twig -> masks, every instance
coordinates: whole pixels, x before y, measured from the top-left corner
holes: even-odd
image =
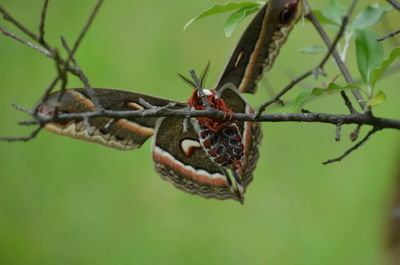
[[[45,91],[45,92],[40,101],[38,102],[46,102],[50,94],[59,81],[60,79],[60,77],[58,76],[56,77],[52,80],[50,84]],[[37,110],[35,110],[35,115],[37,112]]]
[[[33,131],[32,132],[29,136],[25,137],[0,137],[0,141],[15,142],[22,142],[20,141],[26,142],[31,140],[35,138],[45,125],[41,124]]]
[[[3,34],[16,40],[42,53],[48,57],[52,57],[53,55],[51,52],[44,48],[40,47],[37,45],[29,41],[25,40],[13,33],[9,31],[4,27],[0,25],[0,30]]]
[[[89,136],[93,136],[94,135],[94,131],[92,127],[90,125],[90,119],[89,117],[85,117],[83,120],[84,126],[87,131]]]
[[[357,112],[353,106],[350,100],[347,95],[344,91],[341,91],[341,95],[344,101],[346,106],[349,110],[351,114],[357,113]]]
[[[304,2],[307,6],[309,11],[306,16],[307,19],[309,19],[316,29],[325,43],[328,47],[332,47],[332,44],[327,34],[318,20],[315,16],[311,9],[309,7],[307,0],[304,0]],[[348,69],[344,63],[340,56],[336,51],[337,50],[333,50],[332,55],[334,58],[347,83],[351,83],[350,84],[354,83],[354,81]],[[354,95],[363,111],[368,109],[368,107],[359,91],[355,90],[352,90],[353,95]],[[357,1],[358,0],[353,0],[352,8],[350,8],[351,11],[353,7]]]
[[[81,42],[88,30],[92,23],[104,0],[98,0],[87,21],[80,33],[73,46],[66,62],[66,64],[73,58]]]
[[[385,0],[389,3],[395,8],[400,11],[400,3],[395,0]]]
[[[39,27],[39,35],[38,42],[42,44],[44,46],[48,46],[46,42],[45,41],[44,37],[45,33],[45,22],[48,6],[48,4],[49,0],[44,0],[43,6],[42,8],[40,20]]]
[[[377,41],[382,41],[386,39],[394,36],[400,33],[400,28],[399,30],[392,32],[384,36],[377,39]]]
[[[308,77],[311,76],[314,71],[314,69],[312,69],[298,77],[293,79],[292,80],[288,85],[271,99],[268,101],[263,103],[258,109],[256,113],[256,118],[260,117],[267,107],[275,102],[279,101],[281,97],[289,91],[297,84]]]
[[[298,122],[334,124],[332,125],[343,124],[369,125],[383,129],[395,129],[400,130],[400,120],[375,117],[364,113],[348,114],[305,113],[279,113],[263,114],[257,119],[254,114],[236,113],[232,113],[232,119],[239,121],[279,122]],[[85,118],[92,118],[101,117],[119,119],[125,119],[143,117],[206,117],[223,119],[227,113],[213,108],[202,110],[190,110],[187,108],[178,109],[164,108],[160,108],[129,111],[97,110],[91,112],[71,113],[60,113],[57,119],[50,117],[41,117],[40,120],[35,120],[24,122],[21,124],[28,125],[43,123],[77,120],[82,120]]]
[[[370,137],[371,136],[381,129],[382,128],[373,127],[373,129],[369,131],[367,135],[359,142],[351,148],[348,150],[342,155],[340,157],[323,162],[324,165],[330,164],[335,162],[339,162],[342,160],[354,151],[356,150],[366,142],[367,142]]]
[[[68,84],[67,74],[68,60],[67,63],[63,66],[65,67],[61,67],[62,65],[60,64],[61,60],[61,59],[57,50],[55,52],[56,70],[57,69],[58,76],[61,81],[61,86],[60,93],[58,97],[58,101],[61,101],[62,97],[64,94],[66,90],[67,82]]]
[[[338,123],[336,126],[336,135],[335,139],[338,143],[341,139],[341,134],[342,124]]]
[[[335,50],[335,48],[344,33],[349,20],[348,16],[344,16],[342,22],[341,27],[336,36],[334,42],[330,46],[329,50],[321,61],[318,66],[306,72],[300,76],[294,79],[282,90],[270,100],[262,104],[259,108],[256,113],[256,117],[258,117],[264,112],[267,107],[273,103],[278,101],[285,94],[289,91],[297,84],[311,75],[315,73],[320,73],[323,68],[328,60]],[[354,109],[351,104],[347,97],[346,105],[348,106],[352,113],[354,113]]]
[[[0,12],[3,16],[6,21],[8,21],[13,24],[23,32],[31,38],[36,41],[38,41],[39,40],[37,35],[35,34],[9,14],[1,5],[0,8]]]
[[[93,102],[96,108],[101,108],[101,105],[97,97],[96,97],[94,89],[91,86],[87,77],[73,56],[71,51],[64,37],[62,35],[61,37],[61,41],[63,46],[71,58],[72,63],[73,62],[75,69],[77,69],[79,76],[80,79],[84,85],[89,97]]]
[[[152,105],[148,102],[142,98],[139,98],[139,104],[143,106],[148,109],[152,109],[156,107]]]
[[[356,129],[350,134],[350,139],[353,143],[354,142],[358,139],[362,125],[358,125]]]
[[[68,52],[68,57],[64,65],[64,71],[68,71],[69,63],[72,59],[75,65],[75,69],[77,74],[85,86],[86,91],[87,90],[89,97],[93,102],[96,108],[101,108],[100,102],[95,95],[93,88],[90,85],[88,79],[74,59],[74,56],[82,40],[87,32],[100,8],[104,0],[98,0],[87,21],[84,26],[75,42],[71,50],[68,47],[67,43],[63,37],[61,37],[62,42],[64,47]],[[63,93],[59,94],[62,96]]]
[[[17,27],[24,33],[34,40],[43,46],[43,48],[19,37],[15,34],[8,31],[4,27],[0,26],[0,30],[3,34],[12,38],[44,54],[48,57],[55,59],[55,49],[51,48],[45,41],[43,35],[43,42],[38,36],[28,29],[9,14],[4,8],[0,6],[0,12],[4,17],[5,19],[13,24]],[[74,46],[76,50],[71,54],[74,55],[81,41],[85,35],[95,16],[99,8],[104,0],[99,0],[92,12],[88,20],[80,34]],[[68,63],[70,59],[66,61],[60,58],[60,63],[67,66],[67,71],[79,77],[79,71],[73,67],[69,67]],[[47,5],[45,1],[42,10],[41,20],[40,25],[42,22],[44,27],[45,19],[47,9]],[[44,28],[42,33],[44,34]],[[41,31],[41,29],[38,30]]]

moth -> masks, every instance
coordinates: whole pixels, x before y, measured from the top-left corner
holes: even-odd
[[[150,106],[163,107],[173,104],[175,108],[203,109],[209,107],[221,110],[226,113],[225,119],[195,118],[186,119],[178,117],[156,118],[131,118],[115,120],[107,117],[92,118],[86,123],[81,120],[72,120],[60,122],[52,122],[45,125],[45,129],[54,133],[97,143],[121,150],[128,150],[139,148],[148,138],[153,137],[152,154],[155,169],[161,177],[180,189],[192,194],[196,194],[206,198],[225,199],[233,199],[243,203],[245,191],[252,180],[259,154],[258,146],[262,138],[260,124],[253,122],[245,122],[235,121],[229,118],[231,113],[253,113],[252,109],[239,93],[255,93],[257,84],[264,72],[270,69],[289,33],[300,16],[302,0],[270,0],[256,15],[243,34],[233,52],[214,89],[210,90],[203,89],[204,72],[199,83],[184,77],[182,78],[196,88],[187,103],[134,92],[104,88],[94,88],[95,95],[103,109],[119,111],[146,109]],[[69,89],[60,96],[60,91],[52,93],[45,102],[38,106],[38,114],[47,117],[53,114],[56,109],[60,113],[75,113],[93,111],[95,106],[84,88]]]

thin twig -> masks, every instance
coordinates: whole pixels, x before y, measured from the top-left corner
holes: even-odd
[[[4,27],[0,25],[0,32],[1,32],[6,36],[10,37],[22,43],[27,46],[36,50],[40,52],[46,56],[50,58],[55,59],[55,53],[45,48],[43,48],[31,42],[24,39],[9,31]],[[69,72],[77,76],[79,76],[77,69],[76,69],[72,67],[68,66],[67,69]],[[65,66],[65,61],[61,59],[60,63]]]
[[[315,73],[321,73],[321,71],[332,54],[335,50],[335,48],[344,33],[349,20],[348,16],[344,16],[342,22],[341,27],[336,36],[328,51],[321,61],[318,66],[306,72],[300,76],[294,79],[282,90],[271,99],[260,106],[256,113],[256,117],[259,117],[265,110],[268,106],[279,100],[285,94],[289,91],[297,84],[308,77]],[[354,110],[349,100],[345,103],[351,110],[353,114]]]
[[[45,125],[41,124],[33,131],[32,132],[29,136],[25,137],[0,137],[0,141],[15,142],[22,142],[20,141],[26,142],[31,140],[35,138]]]
[[[341,134],[342,124],[338,123],[336,126],[336,135],[335,139],[338,143],[341,139]]]
[[[377,41],[382,41],[386,39],[394,36],[400,33],[400,29],[398,30],[397,30],[386,35],[377,39]]]
[[[304,2],[307,6],[309,11],[306,16],[307,19],[309,19],[316,29],[325,43],[328,47],[332,47],[332,44],[327,34],[323,28],[321,24],[315,16],[311,9],[309,7],[307,0],[304,0]],[[337,50],[333,50],[332,55],[334,58],[347,83],[351,83],[350,84],[354,83],[354,81],[348,69],[344,63],[340,56],[336,51]],[[354,95],[363,111],[368,109],[368,107],[360,92],[356,90],[352,90],[353,95]],[[353,0],[352,8],[349,9],[352,10],[357,0]]]
[[[66,62],[66,64],[74,57],[77,50],[82,40],[87,32],[100,8],[104,0],[98,0],[87,21],[80,33],[73,46]]]
[[[60,93],[58,97],[58,101],[61,101],[62,97],[64,94],[66,90],[67,84],[68,82],[66,69],[67,69],[68,64],[67,62],[63,68],[62,68],[60,63],[61,59],[59,54],[57,50],[55,52],[56,70],[57,68],[58,77],[60,78],[61,82],[61,86]]]
[[[344,91],[341,91],[341,95],[344,101],[346,106],[350,112],[352,114],[357,113],[356,109],[353,106],[350,100],[347,95]]]
[[[93,136],[94,134],[94,130],[90,125],[90,119],[91,118],[87,117],[83,119],[84,126],[87,131],[89,136]]]
[[[371,136],[381,129],[381,128],[374,127],[373,129],[369,131],[367,135],[359,142],[358,143],[348,150],[342,155],[340,157],[323,162],[324,165],[330,164],[335,162],[339,162],[342,160],[354,151],[356,150],[366,142],[367,142],[370,137]]]
[[[24,44],[39,51],[40,52],[53,59],[56,57],[55,50],[48,45],[45,41],[41,41],[39,37],[11,16],[4,8],[0,6],[0,13],[3,14],[5,19],[13,24],[35,41],[41,44],[43,48],[39,46],[21,38],[5,29],[4,27],[0,26],[0,31],[7,36],[11,37]],[[95,16],[101,5],[104,0],[99,0],[97,3],[83,29],[79,35],[76,41],[72,50],[71,55],[73,56],[78,48],[80,43],[85,35]],[[79,71],[75,68],[68,65],[70,60],[70,58],[65,61],[62,59],[60,59],[60,63],[66,67],[67,71],[79,77]],[[44,20],[46,15],[47,7],[46,3],[45,3],[42,10],[41,24],[45,25],[44,24]]]
[[[389,3],[395,8],[400,11],[400,3],[395,0],[385,0]]]
[[[46,102],[50,94],[54,88],[60,80],[60,76],[56,76],[51,82],[49,86],[47,87],[43,96],[41,100],[39,101],[42,102]]]
[[[6,21],[8,21],[13,24],[23,32],[35,41],[37,41],[39,40],[38,36],[31,31],[26,27],[23,25],[13,17],[12,17],[10,13],[8,13],[1,5],[0,8],[0,12],[3,16]]]
[[[260,117],[261,115],[265,110],[268,106],[276,102],[285,94],[289,91],[297,84],[308,77],[312,75],[314,71],[314,69],[313,69],[306,72],[300,76],[293,79],[292,80],[288,85],[271,99],[268,101],[263,103],[258,109],[256,113],[256,117]]]
[[[48,57],[52,57],[53,55],[51,52],[44,48],[40,47],[37,45],[29,41],[25,40],[13,33],[9,31],[4,27],[0,25],[0,30],[4,35],[12,38],[42,53]]]
[[[40,20],[39,27],[39,35],[38,42],[42,44],[44,46],[48,46],[44,39],[45,33],[45,23],[48,6],[49,0],[44,0],[43,6],[42,8]]]
[[[350,134],[350,139],[353,143],[354,142],[358,139],[362,125],[358,125],[354,131]]]
[[[84,85],[89,97],[93,102],[96,108],[101,108],[101,105],[98,99],[95,94],[95,92],[91,85],[90,86],[89,80],[73,56],[70,58],[74,65],[74,68],[77,69],[79,76],[80,79]],[[72,52],[69,47],[67,42],[63,36],[61,36],[61,41],[63,46],[69,55],[70,57],[72,54]]]

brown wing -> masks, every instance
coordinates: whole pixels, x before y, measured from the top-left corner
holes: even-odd
[[[241,93],[255,93],[257,84],[262,77],[263,73],[271,68],[275,59],[286,40],[295,23],[299,19],[302,4],[302,0],[270,0],[257,14],[245,31],[233,52],[217,84],[217,89],[221,89],[225,84],[230,83],[237,87]]]
[[[131,118],[115,120],[104,117],[96,117],[89,120],[90,129],[94,134],[89,133],[82,120],[73,120],[61,123],[49,123],[44,128],[54,133],[101,144],[110,147],[122,150],[128,150],[140,147],[148,138],[154,134],[154,129],[156,122],[156,118]],[[112,89],[98,88],[94,88],[95,94],[99,100],[102,107],[108,110],[121,111],[147,109],[140,103],[139,99],[142,99],[154,106],[164,106],[174,101],[133,92]],[[92,111],[96,108],[84,89],[69,89],[63,95],[58,103],[60,91],[51,94],[46,103],[39,106],[39,115],[52,115],[56,106],[60,113],[75,113]],[[185,105],[177,102],[178,106],[184,107]]]
[[[153,149],[152,153],[156,171],[166,180],[170,182],[178,188],[190,193],[199,195],[206,198],[227,199],[233,199],[242,202],[241,194],[239,195],[226,172],[220,166],[213,162],[201,147],[198,136],[190,121],[188,121],[186,131],[184,129],[184,119],[172,117],[159,120],[153,142]],[[261,131],[258,123],[246,122],[237,122],[238,126],[244,141],[245,149],[242,167],[238,172],[244,186],[244,191],[253,178],[252,173],[255,168],[258,157],[258,145],[261,139]],[[242,97],[233,89],[228,86],[220,90],[220,96],[234,112],[248,113],[252,111]]]
[[[156,128],[156,133],[153,142],[153,147],[152,154],[156,170],[162,178],[168,181],[178,188],[192,194],[196,194],[206,198],[227,199],[239,200],[236,194],[232,192],[227,178],[224,173],[221,167],[211,161],[201,147],[196,133],[190,121],[187,122],[186,133],[184,130],[184,119],[177,117],[171,117],[160,120]]]

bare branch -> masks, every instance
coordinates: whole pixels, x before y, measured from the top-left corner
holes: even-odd
[[[88,79],[84,72],[82,70],[77,62],[73,56],[71,51],[64,37],[62,35],[61,37],[61,41],[63,45],[63,46],[71,58],[72,61],[75,67],[75,69],[77,69],[79,77],[82,82],[83,83],[88,94],[90,99],[92,100],[96,108],[102,108],[98,99],[95,95],[95,93],[91,85],[90,84]],[[62,97],[62,92],[61,95]]]
[[[311,76],[314,71],[314,69],[313,69],[296,78],[292,79],[292,81],[282,90],[271,99],[268,101],[262,104],[258,109],[256,113],[256,117],[260,117],[261,115],[265,110],[268,106],[276,102],[282,102],[280,99],[281,97],[289,91],[297,84],[308,77]]]
[[[316,29],[325,43],[328,47],[332,47],[332,44],[327,34],[323,28],[321,24],[315,16],[311,9],[309,7],[308,1],[304,0],[307,6],[309,11],[306,16],[307,19],[309,19]],[[348,69],[344,63],[340,56],[336,51],[337,50],[333,50],[332,54],[336,62],[346,81],[346,82],[351,84],[355,82],[354,81]],[[354,95],[363,111],[368,109],[368,107],[359,91],[355,90],[352,90],[353,95]],[[349,11],[352,11],[357,1],[358,0],[353,0],[353,2],[352,6]]]
[[[39,26],[39,35],[38,42],[42,44],[44,46],[48,46],[44,39],[45,33],[45,23],[48,6],[48,4],[49,0],[44,0],[43,6],[42,8],[40,21]]]
[[[336,135],[335,139],[338,143],[341,139],[341,135],[342,123],[341,125],[340,123],[336,125]]]
[[[318,65],[318,66],[306,72],[300,76],[294,79],[282,90],[270,100],[262,104],[259,108],[256,113],[256,117],[258,117],[264,112],[267,107],[275,102],[279,102],[280,98],[289,91],[297,84],[311,75],[316,73],[320,73],[323,68],[328,60],[335,50],[337,44],[342,37],[344,33],[349,20],[349,16],[354,7],[352,6],[347,16],[343,17],[341,27],[336,36],[334,42],[330,46],[329,50],[322,60]],[[346,104],[352,113],[356,112],[355,111],[346,95]]]
[[[38,36],[28,29],[9,14],[4,8],[0,6],[0,12],[6,20],[10,22],[35,41],[41,44],[45,48],[39,47],[39,46],[21,38],[5,29],[4,27],[0,26],[0,31],[7,36],[11,37],[24,44],[40,52],[53,59],[56,59],[55,49],[50,47],[44,40],[44,34],[42,39]],[[74,56],[74,55],[87,31],[92,23],[95,16],[104,0],[99,0],[94,8],[85,25],[78,37],[75,43],[70,55]],[[44,26],[47,8],[48,4],[48,0],[45,0],[42,10],[40,26],[39,27],[40,34],[44,33]],[[68,57],[67,62],[60,58],[60,63],[66,67],[67,71],[79,77],[79,70],[73,67],[69,66],[68,62],[72,59]],[[43,24],[43,32],[41,28]]]
[[[66,64],[73,58],[81,42],[88,30],[92,23],[104,0],[98,0],[88,19],[86,23],[75,42],[73,46],[66,62]]]
[[[359,142],[354,146],[348,150],[342,155],[340,157],[323,162],[324,165],[330,164],[335,162],[339,162],[342,160],[354,151],[356,150],[366,142],[367,142],[370,137],[378,131],[381,129],[379,128],[374,127],[373,129],[369,131],[367,135]]]
[[[61,81],[61,85],[60,94],[58,98],[58,101],[61,101],[61,99],[66,90],[67,84],[68,83],[67,74],[68,63],[66,63],[63,68],[60,66],[63,66],[59,63],[61,62],[61,58],[57,50],[55,52],[56,70],[57,68],[58,77]]]
[[[0,12],[3,16],[6,21],[8,21],[13,24],[23,32],[31,38],[36,41],[38,41],[39,40],[37,35],[35,34],[26,27],[23,25],[13,17],[1,6],[0,7]]]
[[[44,0],[39,25],[39,37],[20,23],[0,6],[0,12],[6,20],[12,23],[31,38],[43,47],[37,45],[21,38],[0,26],[0,31],[7,36],[11,37],[24,44],[41,52],[55,61],[57,69],[57,76],[53,79],[39,103],[33,112],[15,105],[17,109],[32,116],[33,120],[19,122],[23,125],[39,125],[28,137],[13,137],[0,138],[2,140],[11,142],[16,141],[28,141],[36,137],[46,124],[53,122],[73,121],[82,120],[89,134],[93,134],[93,130],[90,126],[90,119],[98,117],[106,117],[111,119],[105,126],[109,126],[119,119],[145,117],[183,117],[187,122],[190,117],[197,117],[226,118],[226,112],[211,108],[204,110],[192,110],[188,108],[176,109],[174,103],[159,107],[143,104],[148,109],[132,111],[118,111],[106,110],[102,108],[88,79],[75,59],[75,55],[83,39],[91,25],[104,0],[98,0],[76,40],[70,49],[65,39],[61,37],[62,44],[68,54],[66,60],[62,59],[57,50],[49,46],[45,40],[45,23],[49,0]],[[262,114],[266,107],[275,102],[283,102],[279,99],[301,81],[312,75],[319,75],[324,73],[323,68],[332,54],[347,82],[352,83],[352,78],[346,67],[335,50],[337,45],[344,34],[350,16],[358,0],[353,0],[347,15],[343,19],[341,27],[332,44],[311,10],[308,15],[329,48],[329,50],[317,66],[294,79],[281,91],[273,98],[262,105],[255,114],[233,113],[231,119],[239,121],[268,122],[301,122],[334,124],[336,128],[336,141],[340,140],[342,126],[346,124],[357,124],[359,129],[362,125],[370,125],[374,127],[365,138],[339,158],[324,163],[330,163],[339,161],[358,148],[369,139],[372,134],[382,129],[395,129],[400,130],[400,120],[373,117],[368,113],[358,113],[353,107],[351,102],[343,91],[341,93],[351,114],[330,114],[305,112],[300,114],[296,113],[290,113]],[[90,98],[96,107],[93,112],[71,113],[59,113],[56,107],[52,115],[37,115],[38,109],[47,99],[54,87],[61,81],[60,101],[67,84],[67,71],[78,76],[84,85]],[[367,109],[366,104],[356,90],[355,95],[363,110]],[[200,81],[195,77],[196,86],[201,90]]]
[[[344,101],[346,106],[349,110],[351,114],[357,113],[357,112],[353,106],[350,100],[347,95],[344,91],[341,91],[341,95]]]
[[[400,33],[400,29],[398,30],[397,30],[386,35],[377,39],[377,41],[382,41],[386,39],[394,36]]]
[[[395,8],[400,11],[400,3],[395,0],[385,0]]]
[[[68,53],[68,57],[65,63],[63,72],[67,71],[69,67],[69,62],[72,60],[75,65],[74,69],[76,70],[76,73],[84,85],[88,93],[89,97],[93,102],[96,108],[101,108],[100,102],[95,95],[93,88],[90,85],[87,76],[83,72],[75,60],[74,56],[80,44],[92,23],[93,23],[94,19],[100,8],[104,0],[98,0],[87,21],[80,33],[73,46],[70,50],[65,39],[61,37],[62,44]],[[65,90],[65,87],[60,94],[60,100]],[[62,83],[66,86],[66,81]]]
[[[364,113],[346,114],[307,113],[279,113],[263,114],[257,119],[254,114],[232,113],[232,120],[243,121],[268,122],[302,122],[311,123],[342,124],[370,125],[377,128],[384,129],[395,129],[400,130],[400,120],[375,117]],[[27,121],[23,123],[25,125],[76,120],[81,120],[88,118],[104,117],[117,119],[125,119],[143,117],[206,117],[223,119],[226,115],[225,112],[212,108],[204,110],[189,110],[188,108],[174,109],[163,107],[156,107],[151,109],[127,111],[97,110],[91,112],[71,113],[61,113],[57,118],[51,117],[41,117],[31,121]]]
[[[23,39],[15,34],[9,31],[4,27],[0,25],[0,30],[4,35],[12,38],[42,53],[48,57],[52,57],[53,55],[51,52],[44,48],[40,47],[37,45],[33,43]]]
[[[362,125],[358,125],[356,129],[350,134],[350,139],[353,143],[354,142],[358,139]]]
[[[45,92],[40,101],[41,102],[45,102],[48,98],[50,94],[59,81],[60,79],[60,78],[58,75],[57,77],[53,79],[48,87],[45,91]],[[37,112],[37,110],[35,110],[35,115]]]
[[[22,142],[20,141],[26,142],[31,140],[35,138],[42,129],[44,125],[39,125],[29,136],[25,137],[0,137],[0,141],[15,142]]]

